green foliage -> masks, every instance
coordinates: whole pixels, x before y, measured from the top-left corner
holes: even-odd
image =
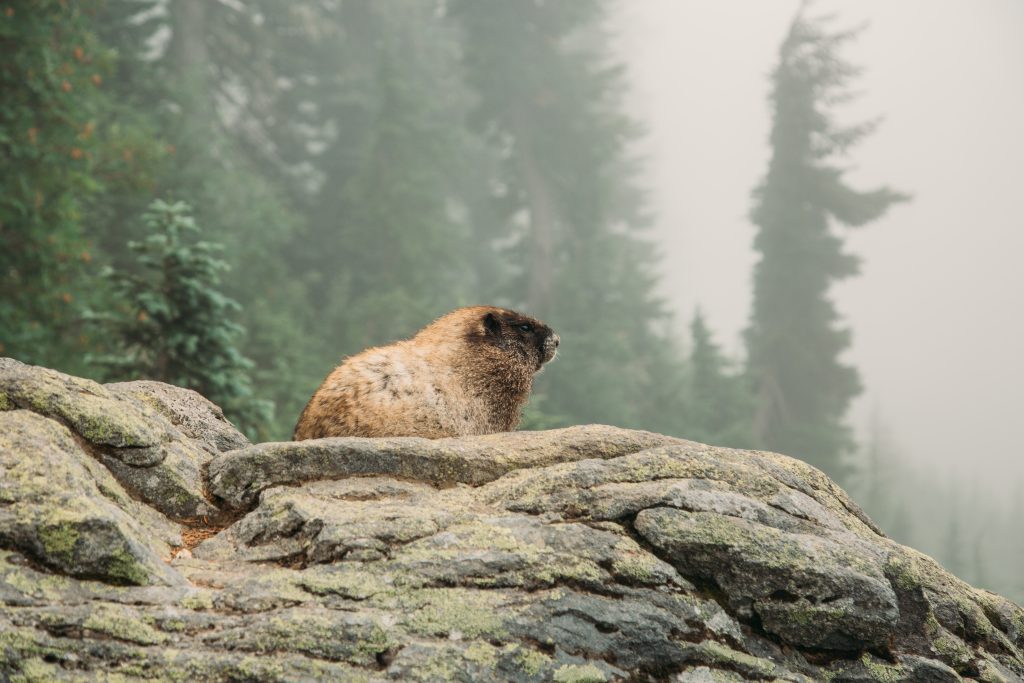
[[[317,79],[333,86],[319,98],[321,115],[340,131],[316,159],[324,179],[314,196],[299,258],[306,276],[317,278],[311,301],[323,312],[318,324],[329,335],[332,357],[409,334],[459,303],[468,303],[474,271],[466,266],[471,257],[471,232],[460,209],[460,179],[466,175],[464,152],[472,144],[458,123],[466,118],[470,95],[459,78],[457,35],[429,6],[417,1],[343,6],[332,20],[343,38],[323,46],[323,64],[353,64],[349,72],[317,71]]]
[[[114,87],[123,106],[118,114],[125,120],[139,119],[152,122],[170,153],[155,178],[152,193],[121,197],[105,204],[108,218],[105,242],[117,266],[131,271],[134,257],[121,246],[134,236],[134,217],[152,194],[187,198],[210,239],[224,245],[223,257],[232,268],[224,274],[223,293],[244,304],[238,318],[249,334],[238,340],[241,353],[254,362],[249,374],[255,393],[275,403],[274,420],[260,427],[266,437],[286,438],[323,365],[311,352],[317,337],[310,334],[316,312],[308,303],[307,283],[293,271],[290,256],[304,218],[294,209],[288,166],[270,141],[275,130],[267,121],[279,119],[281,129],[301,119],[281,106],[279,79],[296,78],[288,58],[304,36],[280,22],[301,7],[283,3],[247,3],[244,7],[220,3],[186,2],[166,4],[154,1],[108,0],[97,22],[102,36],[120,53]],[[293,44],[282,44],[280,34],[294,33]],[[254,18],[262,10],[266,20],[261,24]],[[174,37],[169,41],[156,39],[161,33]],[[285,62],[278,66],[272,55]]]
[[[204,241],[191,242],[188,235],[200,232],[187,205],[181,202],[170,204],[157,200],[152,203],[144,221],[150,234],[142,241],[129,243],[129,247],[137,258],[137,272],[107,271],[116,298],[122,302],[119,314],[98,315],[93,318],[103,324],[112,346],[108,353],[95,357],[94,362],[106,368],[111,375],[120,379],[148,378],[193,389],[224,408],[228,415],[251,433],[270,418],[271,404],[253,398],[249,377],[253,364],[235,346],[244,329],[230,319],[241,307],[218,290],[220,274],[228,265],[215,256],[220,246]]]
[[[503,259],[480,278],[500,300],[546,320],[565,340],[560,358],[536,383],[548,406],[567,423],[604,422],[679,432],[682,426],[680,367],[674,346],[665,332],[668,317],[654,294],[656,264],[652,247],[637,235],[648,224],[628,148],[637,131],[622,107],[622,67],[611,59],[602,25],[607,3],[593,0],[568,3],[511,3],[498,0],[466,0],[451,3],[452,16],[464,30],[464,63],[468,80],[480,97],[472,122],[499,155],[487,208],[478,214],[479,239],[490,240]]]
[[[83,227],[83,214],[102,187],[95,176],[102,151],[96,128],[108,102],[100,88],[111,58],[110,51],[100,45],[91,29],[89,14],[95,10],[95,2],[66,3],[53,0],[0,4],[0,93],[0,272],[0,352],[34,363],[48,363],[80,370],[76,361],[87,341],[76,324],[80,306],[91,297],[85,279],[92,257]]]
[[[856,228],[881,216],[893,204],[907,198],[885,187],[861,193],[845,185],[843,159],[850,148],[873,129],[873,123],[844,127],[834,123],[830,105],[849,99],[848,85],[858,71],[840,58],[839,49],[858,34],[854,31],[829,33],[821,22],[800,16],[795,20],[780,50],[779,64],[772,77],[774,118],[771,137],[772,155],[767,174],[753,194],[752,220],[759,228],[754,246],[761,256],[754,273],[754,298],[751,322],[746,334],[750,373],[758,399],[753,433],[759,446],[800,457],[838,478],[847,473],[842,457],[852,451],[853,439],[843,420],[851,400],[861,389],[858,372],[839,358],[850,343],[850,331],[838,325],[839,316],[829,297],[830,284],[858,273],[858,258],[844,251],[835,224]]]
[[[692,349],[690,354],[686,385],[685,410],[686,437],[691,439],[711,444],[735,447],[753,447],[753,439],[750,429],[753,406],[753,400],[746,378],[723,353],[715,341],[699,310],[692,320],[691,327]]]

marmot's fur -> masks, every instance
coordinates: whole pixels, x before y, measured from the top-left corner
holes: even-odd
[[[429,438],[483,434],[516,429],[535,374],[555,355],[560,339],[549,327],[539,321],[510,310],[481,306],[458,309],[434,321],[412,338],[386,346],[371,348],[347,359],[330,373],[309,401],[297,423],[293,438],[299,440],[333,436],[417,436]]]

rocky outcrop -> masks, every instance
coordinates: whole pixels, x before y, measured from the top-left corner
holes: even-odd
[[[782,455],[718,448],[647,433],[597,426],[444,440],[343,438],[249,445],[212,404],[193,392],[150,381],[104,385],[0,359],[0,680],[176,680],[745,681],[1024,681],[1024,610],[996,595],[970,587],[921,554],[887,539],[842,490],[816,469]]]

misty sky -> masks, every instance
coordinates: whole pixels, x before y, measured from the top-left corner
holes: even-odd
[[[848,358],[858,366],[867,389],[851,417],[861,432],[876,411],[907,458],[976,484],[980,490],[1005,493],[1024,482],[1024,100],[1024,3],[1020,0],[818,0],[812,13],[836,13],[838,28],[870,21],[869,28],[844,54],[866,70],[855,86],[864,95],[844,108],[850,121],[885,115],[881,129],[853,151],[852,182],[861,189],[884,183],[915,195],[912,203],[897,206],[883,219],[847,234],[849,248],[864,258],[863,274],[835,288],[835,299],[854,332],[854,346]],[[646,157],[652,201],[659,218],[656,236],[663,245],[666,293],[685,322],[699,303],[725,347],[738,353],[749,310],[754,227],[748,222],[749,194],[767,168],[770,116],[766,96],[779,45],[800,2],[791,0],[630,0],[622,3],[615,23],[621,48],[631,68],[632,111],[649,129],[640,151]]]

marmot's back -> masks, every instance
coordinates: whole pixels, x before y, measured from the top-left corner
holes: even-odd
[[[411,339],[383,347],[373,347],[347,359],[329,374],[306,406],[297,423],[293,438],[299,440],[332,436],[419,436],[429,438],[469,435],[512,430],[519,424],[521,410],[528,397],[534,374],[553,357],[560,340],[545,324],[516,312],[492,307],[460,308],[438,319]]]

